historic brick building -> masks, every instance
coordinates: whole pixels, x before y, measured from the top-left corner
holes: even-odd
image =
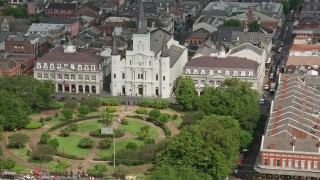
[[[33,74],[33,69],[35,61],[35,56],[31,54],[18,54],[2,53],[4,54],[0,54],[0,76],[6,76],[19,75],[23,74],[25,75],[29,75]]]
[[[47,40],[43,39],[45,38],[31,36],[27,37],[24,37],[20,35],[9,35],[6,40],[5,43],[5,52],[10,53],[28,54],[32,54],[38,57],[42,56],[47,50]]]
[[[318,100],[320,96],[320,91],[310,86],[305,82],[310,78],[306,75],[288,74],[280,74],[277,91],[271,104],[270,114],[262,140],[257,163],[255,166],[255,170],[260,173],[262,177],[272,179],[276,178],[287,179],[312,180],[320,178],[320,122],[319,111],[320,103]]]
[[[71,18],[69,17],[73,16],[76,6],[76,4],[60,3],[49,3],[45,8],[45,14],[51,17],[67,18]]]

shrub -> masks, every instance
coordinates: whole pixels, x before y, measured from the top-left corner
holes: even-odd
[[[83,138],[79,141],[78,146],[79,148],[88,149],[92,148],[94,146],[94,142],[91,138],[87,137],[84,137],[86,138]]]
[[[43,123],[45,120],[45,118],[41,117],[39,121],[39,122]]]
[[[69,124],[67,128],[68,128],[72,131],[77,131],[78,129],[78,125],[74,123],[70,124]]]
[[[16,161],[14,160],[10,157],[7,157],[9,158],[3,159],[0,161],[0,167],[2,170],[5,169],[11,169],[15,167],[16,165]]]
[[[61,130],[59,135],[63,137],[68,137],[70,135],[71,131],[71,129],[69,128],[63,128],[65,129]]]
[[[63,114],[64,118],[67,119],[72,119],[73,117],[73,113],[71,109],[64,109]]]
[[[108,113],[112,113],[117,111],[117,108],[112,106],[108,106],[106,109],[106,110]]]
[[[112,141],[111,139],[107,138],[108,139],[104,139],[99,142],[99,148],[102,149],[109,149],[111,147]]]
[[[131,149],[136,150],[138,146],[137,144],[132,142],[128,142],[126,146],[126,149]]]
[[[153,119],[158,119],[160,117],[161,113],[159,109],[154,109],[149,112],[149,117]]]
[[[121,120],[121,124],[124,125],[128,125],[129,121],[125,118],[124,118]]]
[[[107,171],[107,166],[102,164],[98,164],[97,166],[96,164],[94,168],[88,168],[87,170],[87,174],[90,176],[99,177],[103,177],[103,176]]]
[[[63,103],[56,101],[52,101],[51,103],[50,101],[49,108],[52,109],[61,109],[63,107]]]
[[[122,103],[121,99],[117,98],[105,98],[103,99],[102,100],[102,105],[105,106],[118,106],[122,104]]]
[[[67,109],[71,109],[73,112],[75,110],[78,104],[78,101],[69,99],[68,101],[67,99],[64,105],[64,108]]]
[[[40,144],[47,144],[49,140],[51,137],[49,133],[45,132],[46,133],[42,133],[40,140]]]
[[[90,112],[97,111],[100,106],[101,106],[101,102],[100,98],[92,96],[88,98],[81,101],[81,105],[85,105],[88,106],[88,107],[90,111]]]
[[[42,123],[38,122],[32,122],[28,124],[25,126],[25,129],[37,129],[42,127]]]
[[[56,150],[51,147],[52,146],[46,145],[38,145],[37,147],[32,154],[32,156],[31,154],[33,160],[42,161],[51,161],[53,159],[52,156]]]
[[[145,118],[143,116],[139,115],[127,115],[126,117],[139,119],[143,120]]]
[[[169,102],[167,100],[159,99],[156,99],[152,100],[141,100],[139,103],[140,106],[143,107],[148,107],[161,109],[165,109],[169,107]]]
[[[147,114],[147,109],[145,108],[137,108],[136,113],[139,114]]]
[[[59,114],[60,113],[55,113],[55,117],[58,118]]]
[[[178,116],[179,115],[174,114],[172,117],[173,120],[177,120]]]
[[[51,121],[52,119],[52,117],[47,117],[46,116],[45,121]]]
[[[82,115],[86,115],[90,113],[90,110],[88,106],[86,105],[81,105],[79,109],[79,113]]]
[[[161,114],[159,118],[158,117],[159,121],[160,121],[164,123],[167,123],[169,120],[168,116],[164,114]]]
[[[18,148],[20,149],[25,147],[26,143],[27,143],[29,138],[28,135],[21,133],[13,133],[15,134],[11,134],[8,138],[9,140],[8,144],[8,148]]]
[[[146,144],[155,144],[155,139],[150,137],[147,137],[143,139],[143,142]]]
[[[109,138],[107,137],[113,138],[113,134],[101,134],[101,130],[100,129],[96,129],[98,130],[90,131],[89,134],[90,136],[98,138]],[[115,138],[119,138],[123,136],[124,136],[124,132],[122,130],[116,129],[114,130],[115,136]]]
[[[58,140],[55,138],[52,139],[48,141],[48,145],[55,149],[57,149],[59,146],[60,145]]]
[[[65,158],[79,160],[84,160],[84,158],[83,157],[79,157],[75,155],[68,154],[57,151],[56,150],[55,155]]]

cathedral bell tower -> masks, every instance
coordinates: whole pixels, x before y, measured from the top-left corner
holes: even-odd
[[[144,52],[142,51],[149,52],[150,50],[150,34],[147,29],[147,21],[146,21],[144,13],[143,0],[140,0],[139,10],[137,26],[137,30],[136,31],[133,35],[133,51],[138,52]]]
[[[170,59],[169,52],[167,44],[168,42],[166,36],[166,34],[164,34],[163,40],[162,49],[160,57],[160,97],[163,98],[170,98],[170,76]]]
[[[111,80],[110,89],[114,94],[112,95],[119,95],[119,94],[121,91],[120,86],[119,84],[121,79],[120,78],[121,73],[120,72],[120,63],[121,57],[118,48],[116,38],[115,32],[113,35],[112,51],[111,54]]]

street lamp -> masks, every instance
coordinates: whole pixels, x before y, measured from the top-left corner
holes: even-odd
[[[113,138],[114,146],[113,151],[114,155],[113,160],[114,169],[116,167],[115,162],[116,155],[114,154],[116,153],[115,148],[116,150],[115,145],[115,133],[116,125],[113,129]]]

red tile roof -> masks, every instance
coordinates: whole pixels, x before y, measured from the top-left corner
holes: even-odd
[[[320,50],[320,44],[293,44],[290,50],[291,51],[309,51],[316,50]]]

